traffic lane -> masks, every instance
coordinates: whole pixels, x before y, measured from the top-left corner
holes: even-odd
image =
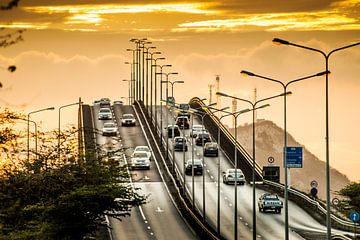
[[[104,123],[109,122],[114,122],[114,115],[113,110],[110,105],[108,106],[112,111],[112,113],[113,119],[109,120],[99,120],[98,117],[98,113],[100,109],[100,106],[98,105],[93,105],[95,106],[91,106],[91,108],[93,119],[95,134],[96,141],[97,145],[108,147],[104,145],[111,145],[111,143],[117,140],[118,141],[120,141],[120,137],[118,134],[114,137],[107,136],[107,137],[102,136],[102,130]]]
[[[148,239],[156,239],[151,229],[145,220],[144,220],[138,207],[136,207],[131,210],[131,216],[124,217],[121,221],[117,219],[110,217],[109,218],[111,229],[111,233],[114,240],[127,239],[127,240]]]
[[[122,139],[122,146],[125,151],[126,157],[129,163],[131,158],[131,154],[132,154],[136,146],[148,146],[148,145],[144,136],[140,125],[134,110],[132,106],[126,105],[114,105],[114,112],[116,121],[118,124],[119,132]],[[147,180],[154,181],[161,181],[160,175],[159,175],[154,161],[152,160],[150,163],[150,170],[135,169],[131,170],[132,178],[134,182]],[[122,115],[129,113],[134,115],[136,119],[136,126],[121,126],[121,121]]]
[[[155,182],[150,182],[148,183],[135,183],[135,187],[140,187],[143,191],[149,193],[149,198],[147,204],[143,206],[143,210],[146,217],[147,216],[151,225],[153,231],[157,239],[165,239],[163,240],[172,239],[177,239],[181,240],[186,239],[197,239],[196,235],[193,232],[186,224],[184,220],[180,216],[179,218],[179,213],[174,206],[171,200],[163,183]],[[163,196],[165,197],[158,197]]]

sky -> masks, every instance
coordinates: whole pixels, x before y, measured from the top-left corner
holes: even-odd
[[[209,84],[215,84],[215,75],[220,75],[220,91],[232,95],[250,100],[254,100],[254,89],[257,88],[257,100],[282,93],[281,85],[258,78],[241,76],[239,71],[244,70],[285,82],[312,75],[325,70],[325,60],[320,54],[291,46],[275,46],[271,40],[276,37],[328,52],[337,48],[360,41],[360,0],[325,1],[301,0],[292,1],[274,0],[270,1],[248,0],[169,1],[143,0],[116,1],[80,0],[76,1],[60,0],[20,1],[18,8],[0,12],[0,26],[2,35],[26,29],[22,35],[24,40],[12,46],[0,49],[0,68],[13,64],[17,66],[17,72],[0,71],[0,81],[3,85],[0,97],[0,106],[27,113],[54,105],[57,110],[33,114],[33,120],[41,122],[44,129],[57,127],[58,107],[76,102],[81,97],[84,102],[89,104],[102,97],[109,97],[115,101],[127,96],[129,85],[121,80],[130,78],[130,66],[123,63],[132,60],[132,56],[126,49],[135,47],[130,38],[148,38],[165,59],[161,64],[171,64],[169,71],[177,71],[178,75],[170,76],[171,80],[184,80],[184,84],[175,86],[175,99],[183,103],[196,96],[209,98]],[[360,114],[358,104],[360,100],[360,45],[331,55],[329,63],[331,73],[329,80],[330,164],[354,181],[360,181],[360,149],[358,145]],[[294,93],[287,100],[287,128],[289,133],[323,161],[325,157],[325,77],[317,77],[290,85],[287,89]],[[268,102],[271,106],[258,111],[257,117],[271,120],[283,128],[283,99],[274,99]],[[62,126],[76,123],[76,107],[62,109]],[[240,125],[251,122],[250,113],[239,118]],[[221,107],[230,106],[232,101],[221,98]],[[238,102],[238,109],[249,108],[246,104]],[[226,119],[225,124],[232,123]]]

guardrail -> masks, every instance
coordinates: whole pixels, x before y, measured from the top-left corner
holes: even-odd
[[[317,201],[311,198],[307,195],[295,189],[288,189],[289,195],[289,199],[295,202],[300,206],[312,216],[320,222],[326,224],[325,220],[326,216],[326,209]],[[332,213],[331,216],[331,221],[332,226],[341,230],[348,231],[353,231],[355,227],[357,231],[360,231],[360,226],[354,226],[353,222],[340,218]],[[284,192],[284,185],[266,180],[264,180],[264,184],[272,187],[274,191],[280,192]]]
[[[247,181],[250,182],[252,181],[253,163],[253,159],[243,146],[239,142],[235,141],[234,136],[228,131],[214,114],[208,109],[201,109],[206,105],[198,98],[196,97],[191,99],[189,103],[191,108],[198,109],[199,113],[203,114],[207,113],[209,117],[204,117],[204,124],[213,137],[218,135],[218,128],[220,128],[220,140],[220,146],[234,165],[234,147],[236,143],[237,153],[238,165],[242,170],[244,174]],[[260,166],[255,162],[255,181],[262,181],[262,170]]]
[[[140,120],[145,122],[150,133],[152,142],[156,143],[157,155],[160,156],[161,162],[159,162],[159,166],[163,169],[162,174],[166,181],[164,182],[168,187],[177,207],[181,214],[184,218],[198,235],[202,239],[211,239],[215,240],[224,239],[223,237],[219,236],[213,228],[206,222],[202,222],[202,217],[198,212],[193,210],[192,207],[191,202],[187,196],[182,194],[183,190],[182,182],[179,178],[177,174],[172,175],[171,170],[168,168],[172,165],[170,161],[165,159],[165,152],[159,144],[159,143],[163,143],[164,139],[160,140],[159,136],[157,136],[153,133],[158,133],[158,128],[149,125],[152,123],[144,111],[144,106],[140,103],[136,101],[134,104],[136,111],[138,111],[141,118]]]

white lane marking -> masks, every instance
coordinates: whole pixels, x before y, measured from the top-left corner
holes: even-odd
[[[165,211],[158,206],[156,210],[155,211],[155,212],[159,212],[160,213]]]

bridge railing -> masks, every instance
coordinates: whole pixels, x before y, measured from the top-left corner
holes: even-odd
[[[218,136],[218,130],[220,127],[220,146],[229,159],[234,163],[234,149],[236,144],[237,151],[238,167],[241,168],[248,182],[252,182],[253,159],[243,146],[237,141],[235,141],[234,137],[224,125],[220,122],[219,118],[214,115],[211,110],[207,109],[202,109],[205,105],[202,100],[196,97],[191,99],[189,103],[192,109],[198,109],[201,115],[207,113],[209,117],[205,116],[204,119],[204,124],[212,136]],[[262,181],[262,170],[260,166],[255,162],[255,181]]]

